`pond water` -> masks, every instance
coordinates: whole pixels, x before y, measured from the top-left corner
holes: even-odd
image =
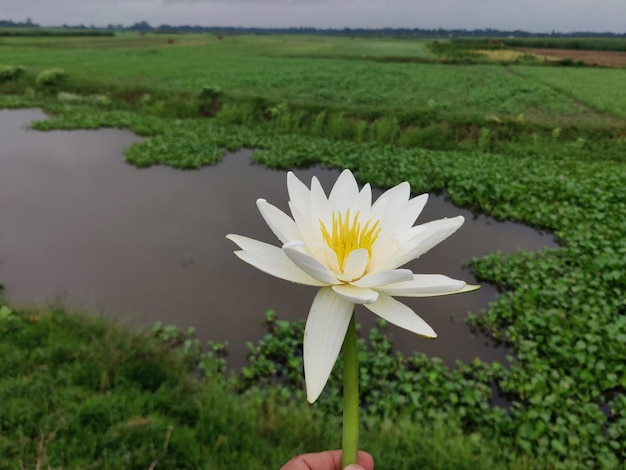
[[[304,319],[317,289],[275,279],[238,260],[232,253],[236,246],[223,237],[230,232],[277,243],[258,212],[254,201],[261,196],[285,210],[287,198],[286,173],[250,164],[251,151],[245,150],[226,156],[220,164],[191,172],[162,167],[138,169],[123,162],[123,148],[142,139],[124,130],[38,132],[24,128],[32,120],[46,118],[40,110],[0,110],[0,280],[6,287],[5,297],[17,306],[61,302],[73,308],[149,326],[158,321],[183,327],[194,326],[200,340],[229,341],[229,364],[234,367],[245,364],[245,341],[256,341],[264,335],[264,311],[274,308],[281,319]],[[440,273],[472,283],[477,282],[463,265],[469,258],[497,251],[535,250],[556,245],[553,237],[516,223],[500,222],[459,208],[432,194],[418,222],[463,214],[467,221],[455,235],[408,266],[418,273]],[[464,322],[468,310],[478,312],[496,298],[496,289],[485,283],[479,291],[462,295],[427,299],[401,299],[422,316],[439,334],[439,339],[430,342],[391,325],[389,330],[397,349],[406,353],[419,350],[452,364],[457,359],[503,360],[507,350],[493,346],[488,338],[472,334]],[[315,173],[328,191],[340,171],[315,168],[295,171],[308,184]],[[363,309],[357,309],[357,320],[366,328],[374,324],[374,315]]]

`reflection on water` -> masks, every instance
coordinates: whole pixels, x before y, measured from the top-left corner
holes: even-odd
[[[245,342],[258,340],[265,332],[263,328],[264,311],[273,307],[283,319],[304,319],[317,289],[288,283],[262,273],[238,260],[232,253],[236,247],[223,236],[229,232],[277,243],[256,209],[255,200],[261,196],[285,210],[287,197],[285,173],[249,164],[249,150],[227,156],[221,164],[196,171],[182,171],[164,167],[137,169],[124,163],[122,149],[141,139],[121,130],[35,132],[23,129],[24,124],[45,116],[38,110],[0,111],[0,278],[5,283],[7,299],[19,305],[60,300],[70,306],[118,318],[131,318],[148,326],[156,321],[195,327],[200,339],[228,340],[231,366],[243,365],[246,352]],[[439,273],[476,283],[471,273],[461,267],[470,257],[496,251],[534,250],[555,245],[552,237],[518,224],[500,222],[459,209],[439,197],[432,196],[418,222],[463,214],[467,221],[458,232],[408,267],[419,273]],[[456,359],[503,359],[506,351],[489,346],[486,338],[473,336],[464,322],[467,311],[478,311],[496,298],[495,288],[485,284],[479,291],[463,295],[426,299],[401,299],[419,313],[437,332],[440,338],[430,342],[391,325],[390,329],[396,348],[407,353],[418,349],[451,363]],[[334,170],[312,169],[295,171],[307,184],[315,173],[327,191],[339,172]],[[357,320],[366,327],[374,325],[374,316],[364,309],[357,309]]]

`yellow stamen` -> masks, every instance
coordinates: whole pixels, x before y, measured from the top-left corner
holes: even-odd
[[[320,228],[326,245],[336,253],[338,262],[341,270],[344,271],[345,262],[350,252],[356,249],[362,248],[367,249],[371,258],[371,253],[372,247],[380,232],[379,221],[368,220],[363,228],[358,220],[360,215],[359,211],[350,222],[350,210],[348,209],[345,216],[339,211],[332,214],[332,226],[330,232],[320,219]]]

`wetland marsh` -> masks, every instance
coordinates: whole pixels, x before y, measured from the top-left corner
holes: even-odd
[[[107,460],[144,469],[154,460],[229,469],[241,454],[264,456],[250,468],[275,468],[296,450],[318,450],[330,444],[322,424],[336,415],[341,388],[335,374],[314,410],[303,411],[300,322],[312,295],[279,280],[245,313],[231,306],[232,296],[211,294],[209,266],[232,264],[235,279],[254,284],[267,277],[237,262],[226,239],[217,255],[207,230],[270,236],[253,203],[258,196],[280,205],[285,199],[283,170],[313,167],[330,178],[342,168],[351,168],[359,180],[383,189],[408,180],[414,193],[446,194],[429,202],[434,218],[461,213],[480,231],[454,235],[468,251],[453,254],[454,238],[437,248],[453,259],[451,267],[435,270],[460,278],[475,275],[494,300],[487,305],[459,296],[461,304],[427,317],[442,338],[449,331],[470,331],[461,321],[469,309],[469,323],[509,349],[507,361],[485,359],[482,341],[455,354],[438,350],[407,355],[394,353],[387,336],[402,345],[404,339],[392,328],[372,331],[361,352],[362,401],[366,416],[364,444],[374,452],[378,468],[618,468],[626,458],[626,173],[624,69],[534,62],[523,54],[509,62],[473,55],[472,48],[483,50],[490,44],[380,38],[182,35],[170,44],[160,35],[129,35],[84,39],[5,38],[1,41],[0,108],[43,108],[49,117],[21,130],[38,112],[27,110],[0,142],[1,187],[0,272],[7,284],[0,313],[1,354],[0,391],[0,453],[34,467],[43,448],[48,464],[61,467],[67,454],[82,466]],[[256,317],[260,336],[265,308],[275,308],[281,321],[270,317],[268,336],[242,347],[228,340],[241,361],[247,349],[249,364],[237,377],[228,380],[190,337],[173,327],[141,334],[125,333],[49,308],[23,306],[52,298],[98,307],[103,316],[128,316],[162,307],[183,327],[194,324],[206,339],[223,340],[205,321],[212,315],[225,315],[221,322]],[[508,231],[515,222],[553,234],[559,247],[519,246]],[[236,172],[243,188],[263,183],[243,202],[212,196],[210,188],[225,194],[234,185],[228,172]],[[45,153],[14,146],[22,134],[45,143]],[[305,306],[277,305],[275,292],[296,296]],[[82,287],[78,294],[54,276],[64,270]],[[104,295],[108,288],[134,300],[126,308]],[[312,413],[312,432],[298,432],[299,417]],[[194,307],[166,295],[175,290],[197,300]],[[239,425],[243,438],[231,431],[241,409],[251,421]],[[83,447],[75,441],[86,426],[95,431]],[[116,141],[114,154],[96,155],[110,138]],[[162,445],[169,425],[181,430],[167,446]],[[101,245],[88,247],[70,236],[82,234]],[[115,286],[115,274],[122,271],[134,279]],[[82,146],[71,135],[77,129],[90,139]],[[511,405],[504,411],[495,399],[500,393]],[[106,196],[89,202],[93,189]],[[496,245],[495,232],[511,245]],[[469,257],[469,270],[454,274]],[[74,144],[80,158],[68,160]],[[217,229],[216,218],[233,227]]]

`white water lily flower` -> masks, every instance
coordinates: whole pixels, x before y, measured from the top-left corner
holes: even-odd
[[[423,254],[456,231],[465,220],[462,216],[441,219],[413,227],[429,196],[424,194],[411,199],[409,183],[404,182],[384,192],[372,206],[371,186],[365,185],[360,191],[352,173],[347,169],[341,173],[327,198],[317,178],[313,177],[310,190],[290,171],[287,178],[290,210],[293,218],[263,199],[257,200],[257,205],[267,224],[282,243],[282,248],[243,236],[231,234],[226,236],[241,248],[236,254],[240,259],[273,276],[297,283],[320,287],[308,315],[304,336],[304,364],[307,399],[312,403],[319,397],[327,381],[342,345],[355,305],[360,304],[387,321],[428,338],[435,338],[436,334],[429,325],[404,304],[395,300],[392,296],[423,297],[467,292],[478,288],[439,274],[415,274],[400,267]]]

